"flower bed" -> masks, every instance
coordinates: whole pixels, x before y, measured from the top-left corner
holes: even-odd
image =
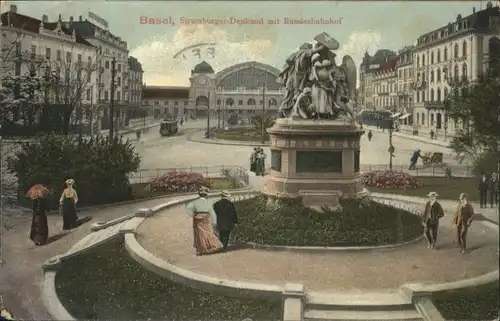
[[[146,190],[150,192],[154,192],[159,191],[165,193],[182,193],[195,192],[202,186],[211,187],[211,181],[200,173],[180,171],[172,171],[157,177],[150,180],[146,186]]]
[[[235,202],[238,215],[239,223],[232,234],[234,244],[243,244],[249,242],[272,245],[309,246],[375,246],[401,243],[415,239],[422,235],[423,229],[419,218],[410,212],[374,202],[362,202],[361,200],[347,199],[341,201],[342,210],[321,212],[303,206],[299,200],[284,200],[277,202],[275,206],[269,206],[266,197],[261,195],[251,199]]]
[[[62,267],[56,276],[56,289],[58,297],[69,313],[79,320],[91,319],[96,320],[201,320],[242,320],[247,317],[257,321],[267,321],[278,320],[282,319],[281,302],[272,302],[261,299],[243,299],[227,297],[193,289],[173,282],[143,268],[129,256],[122,243],[118,241],[114,243],[107,243],[76,257],[64,262]]]
[[[364,186],[373,187],[391,189],[411,189],[418,188],[422,186],[418,180],[414,177],[409,174],[404,172],[392,171],[387,170],[385,171],[374,171],[366,173],[362,175],[362,182],[366,185]]]

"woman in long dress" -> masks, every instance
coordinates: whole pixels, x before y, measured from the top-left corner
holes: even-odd
[[[74,179],[69,179],[65,181],[67,188],[62,192],[60,200],[60,204],[62,213],[63,221],[63,230],[67,230],[72,229],[78,226],[78,218],[76,212],[76,205],[78,201],[77,191],[73,187],[74,183]]]
[[[48,224],[46,212],[46,205],[43,197],[34,197],[33,200],[33,214],[30,233],[30,238],[35,244],[37,246],[43,245],[47,243],[48,237]]]
[[[215,232],[216,228],[217,217],[212,204],[207,198],[209,191],[209,189],[205,187],[201,187],[198,192],[199,198],[191,202],[185,207],[188,214],[193,220],[193,246],[196,251],[196,255],[210,254],[221,250],[223,246]]]

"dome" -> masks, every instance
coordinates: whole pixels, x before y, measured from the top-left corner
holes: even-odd
[[[193,70],[193,73],[198,74],[213,74],[214,72],[213,68],[205,61],[202,61],[202,62],[195,66]]]

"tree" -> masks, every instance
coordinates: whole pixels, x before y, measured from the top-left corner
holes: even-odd
[[[268,134],[265,130],[273,126],[275,122],[275,118],[273,117],[267,116],[261,117],[263,116],[253,116],[251,120],[252,125],[254,130],[258,133],[262,133],[263,128],[264,130],[264,135],[263,140],[267,140],[269,139],[269,135]]]
[[[477,81],[469,82],[465,80],[461,81],[455,78],[450,95],[445,102],[446,109],[449,117],[463,124],[464,128],[452,141],[450,146],[456,153],[461,160],[467,159],[471,160],[476,167],[482,167],[482,170],[486,170],[491,171],[496,169],[496,163],[493,168],[484,169],[484,158],[495,157],[498,150],[498,142],[500,139],[500,128],[499,124],[500,116],[500,57],[492,56],[489,61],[489,66],[485,73],[479,77]]]

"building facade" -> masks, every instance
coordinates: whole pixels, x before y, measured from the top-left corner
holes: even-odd
[[[458,15],[455,21],[421,36],[413,50],[413,59],[415,74],[415,83],[413,119],[416,126],[426,130],[433,130],[437,133],[451,134],[464,127],[460,122],[449,120],[446,111],[445,99],[449,95],[453,88],[462,84],[473,82],[487,70],[489,56],[498,46],[500,33],[499,8],[494,6],[489,2],[485,10],[477,11],[473,9],[471,14],[465,17]]]
[[[130,56],[128,60],[128,77],[126,77],[127,81],[127,86],[123,89],[128,90],[128,103],[135,105],[140,105],[142,100],[143,76],[144,72],[141,63],[134,57]]]
[[[61,16],[57,22],[49,22],[47,16],[43,15],[41,20],[18,13],[18,7],[12,4],[9,11],[1,14],[1,49],[0,84],[7,77],[31,76],[43,79],[51,79],[40,92],[39,99],[46,103],[71,105],[78,111],[85,107],[82,122],[90,121],[89,117],[95,118],[99,116],[93,113],[94,104],[97,98],[96,94],[90,89],[95,86],[98,80],[97,57],[97,48],[76,33],[70,25],[61,21]]]
[[[397,78],[396,65],[397,61],[395,57],[391,57],[387,62],[383,63],[374,71],[372,83],[373,91],[373,102],[376,110],[389,110],[396,113],[398,100],[397,97]]]
[[[190,74],[190,87],[157,87],[145,86],[143,90],[143,105],[151,106],[154,117],[162,117],[168,114],[178,117],[206,117],[208,112],[213,117],[222,117],[221,115],[235,114],[242,118],[249,118],[256,115],[261,115],[263,108],[266,115],[276,115],[284,94],[280,84],[276,80],[279,74],[279,70],[271,66],[257,62],[246,62],[229,67],[216,73],[210,65],[204,61],[194,67]]]
[[[413,56],[413,46],[407,46],[400,50],[398,54],[396,66],[397,78],[397,106],[396,110],[399,115],[397,116],[401,125],[413,125],[413,93],[415,77],[414,79]]]

